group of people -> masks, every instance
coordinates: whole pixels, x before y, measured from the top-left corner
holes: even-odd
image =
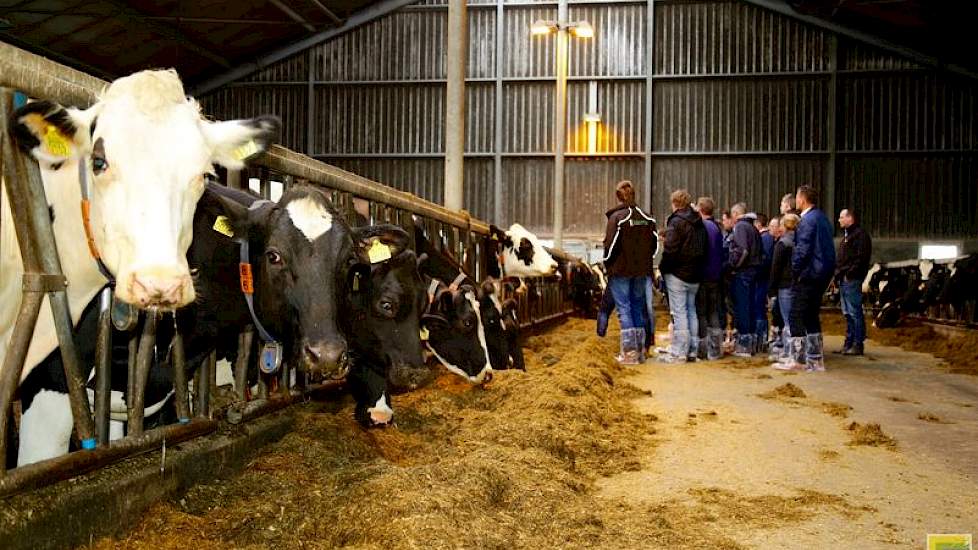
[[[652,352],[654,328],[653,293],[653,260],[661,237],[662,251],[659,267],[673,325],[670,347],[654,352],[658,362],[673,363],[720,359],[727,347],[738,358],[768,353],[778,370],[825,371],[820,313],[822,297],[831,284],[838,284],[847,325],[845,344],[839,353],[862,356],[866,332],[861,300],[861,285],[869,267],[872,245],[868,234],[858,226],[852,209],[842,209],[838,220],[843,232],[837,255],[830,220],[818,206],[818,191],[806,184],[781,199],[780,215],[769,220],[764,214],[749,211],[745,203],[736,203],[717,220],[715,200],[707,196],[694,200],[684,188],[671,193],[672,210],[660,237],[654,219],[635,204],[635,190],[628,180],[616,185],[617,206],[607,212],[608,222],[604,245],[604,261],[609,280],[606,304],[599,316],[598,332],[603,336],[612,304],[618,311],[621,329],[619,362],[629,365],[643,363]],[[729,318],[734,331],[727,332]]]

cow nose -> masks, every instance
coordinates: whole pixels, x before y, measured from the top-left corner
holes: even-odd
[[[133,273],[130,288],[134,304],[144,308],[149,307],[172,308],[179,307],[187,303],[184,299],[185,289],[189,282],[189,276],[185,275],[170,276],[155,274]]]
[[[322,371],[326,376],[339,378],[345,375],[348,368],[349,360],[345,353],[346,349],[345,343],[333,341],[321,343],[314,343],[306,341],[303,346],[304,355],[307,362],[313,371]]]

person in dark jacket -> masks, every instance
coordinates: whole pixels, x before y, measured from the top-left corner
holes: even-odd
[[[869,269],[872,252],[872,239],[859,224],[852,209],[844,209],[840,212],[838,222],[843,231],[843,237],[839,244],[835,276],[840,292],[843,312],[847,326],[845,342],[843,348],[839,353],[846,355],[863,355],[866,334],[865,319],[862,304],[862,283]]]
[[[789,319],[792,304],[792,293],[793,275],[791,265],[791,259],[794,247],[795,232],[800,221],[799,215],[788,213],[783,216],[781,220],[782,233],[773,250],[771,268],[769,280],[771,288],[776,294],[776,301],[782,319]],[[798,366],[791,361],[795,356],[791,353],[790,336],[790,327],[786,322],[780,333],[780,343],[777,356],[772,358],[777,362],[771,366],[779,369],[792,370]]]
[[[769,357],[772,361],[779,359],[781,352],[781,347],[783,342],[782,333],[785,324],[781,314],[778,302],[777,289],[773,282],[769,282],[768,293],[770,300],[770,312],[771,318],[769,335],[768,340],[768,349]],[[782,221],[781,217],[773,217],[768,224],[768,230],[774,239],[775,247],[784,233],[781,223]]]
[[[653,260],[657,247],[656,221],[636,205],[634,188],[628,180],[616,184],[616,195],[620,203],[605,213],[608,219],[604,244],[604,261],[608,276],[608,281],[618,314],[621,328],[620,353],[619,360],[622,364],[633,365],[644,362],[647,317],[646,308],[646,287],[653,270]]]
[[[696,312],[696,296],[703,273],[703,266],[706,255],[707,235],[701,216],[691,208],[691,195],[684,189],[673,191],[671,198],[673,212],[668,218],[662,257],[658,266],[666,286],[670,312],[673,324],[673,335],[668,352],[659,356],[662,362],[695,361],[697,350],[698,322]]]
[[[792,289],[792,307],[789,321],[792,349],[797,364],[804,362],[806,371],[813,372],[824,371],[823,344],[819,314],[822,296],[830,283],[835,271],[835,251],[832,227],[824,212],[817,208],[817,193],[813,187],[800,186],[796,194],[796,206],[801,209],[801,219],[795,237],[795,245],[792,256],[792,269],[795,279]]]
[[[731,209],[731,214],[735,221],[729,247],[729,263],[732,274],[731,294],[737,337],[734,355],[740,357],[751,357],[754,349],[755,333],[754,295],[758,270],[762,262],[762,246],[759,233],[753,224],[754,216],[748,216],[746,204],[737,202]]]
[[[767,314],[768,308],[767,302],[771,262],[775,240],[768,227],[768,217],[762,213],[756,213],[755,226],[759,233],[761,241],[762,259],[757,275],[754,293],[753,311],[755,316],[754,329],[755,339],[753,352],[758,353],[766,353],[769,326]]]
[[[712,217],[716,205],[711,197],[700,197],[696,204],[698,212],[702,219],[707,235],[707,245],[702,280],[696,295],[696,305],[699,330],[698,356],[712,361],[722,357],[723,327],[721,323],[722,301],[721,286],[722,272],[724,260],[723,235],[721,225]]]

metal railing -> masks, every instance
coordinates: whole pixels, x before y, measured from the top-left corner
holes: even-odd
[[[144,315],[141,330],[129,332],[127,435],[119,440],[109,442],[111,347],[111,289],[102,291],[95,370],[94,415],[85,388],[84,370],[74,347],[65,278],[60,266],[40,172],[36,162],[13,147],[5,129],[0,147],[7,196],[0,199],[9,199],[25,268],[22,304],[0,376],[0,497],[53,483],[159,447],[164,440],[171,444],[214,432],[220,419],[236,424],[278,410],[314,392],[339,388],[341,381],[314,385],[297,372],[298,388],[290,387],[292,369],[285,365],[277,375],[260,375],[257,395],[250,399],[245,390],[252,333],[248,329],[239,336],[239,353],[233,368],[237,391],[232,403],[218,411],[210,403],[216,389],[214,353],[195,371],[192,382],[187,380],[181,335],[175,330],[172,349],[177,415],[192,421],[143,431],[143,405],[158,323],[167,321]],[[275,145],[241,174],[225,174],[225,184],[240,188],[243,175],[259,178],[261,195],[269,198],[272,180],[281,181],[284,189],[299,183],[322,187],[352,226],[362,217],[369,223],[392,223],[404,227],[412,237],[415,220],[421,222],[434,245],[457,259],[477,281],[486,277],[488,262],[496,259],[488,250],[489,224],[327,164]],[[67,379],[76,435],[89,449],[6,471],[6,432],[12,417],[13,400],[44,296],[51,304]],[[2,121],[10,111],[12,90],[69,105],[89,106],[109,83],[0,42],[0,91],[4,91]],[[557,277],[532,280],[533,292],[516,296],[522,326],[533,327],[568,316],[574,311],[566,285]],[[279,392],[269,391],[277,383]]]

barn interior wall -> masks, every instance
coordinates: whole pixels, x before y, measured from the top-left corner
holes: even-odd
[[[685,186],[695,195],[712,194],[724,208],[741,199],[758,211],[774,212],[781,195],[802,183],[812,183],[834,198],[834,207],[853,206],[863,212],[863,222],[878,239],[967,239],[978,235],[978,122],[975,85],[743,2],[724,0],[688,1],[660,0],[570,3],[570,20],[588,19],[596,29],[593,40],[571,39],[569,69],[565,236],[597,236],[603,231],[603,210],[614,203],[612,188],[619,179],[630,179],[651,196],[654,214],[664,219],[670,190]],[[444,0],[424,0],[224,87],[203,100],[208,113],[224,118],[264,110],[284,117],[284,145],[439,203],[443,194],[446,8]],[[467,84],[465,207],[474,215],[502,225],[517,221],[546,236],[552,221],[554,38],[530,36],[531,21],[556,18],[555,2],[478,0],[469,4],[470,38]],[[597,87],[598,123],[593,154],[588,149],[589,86]],[[652,109],[652,135],[645,130],[646,109]],[[654,39],[653,58],[647,59],[646,39]],[[495,186],[500,185],[501,204],[494,205]],[[501,150],[496,150],[496,126],[501,130]],[[652,85],[651,104],[645,99],[647,82]],[[648,11],[654,9],[650,33]]]

